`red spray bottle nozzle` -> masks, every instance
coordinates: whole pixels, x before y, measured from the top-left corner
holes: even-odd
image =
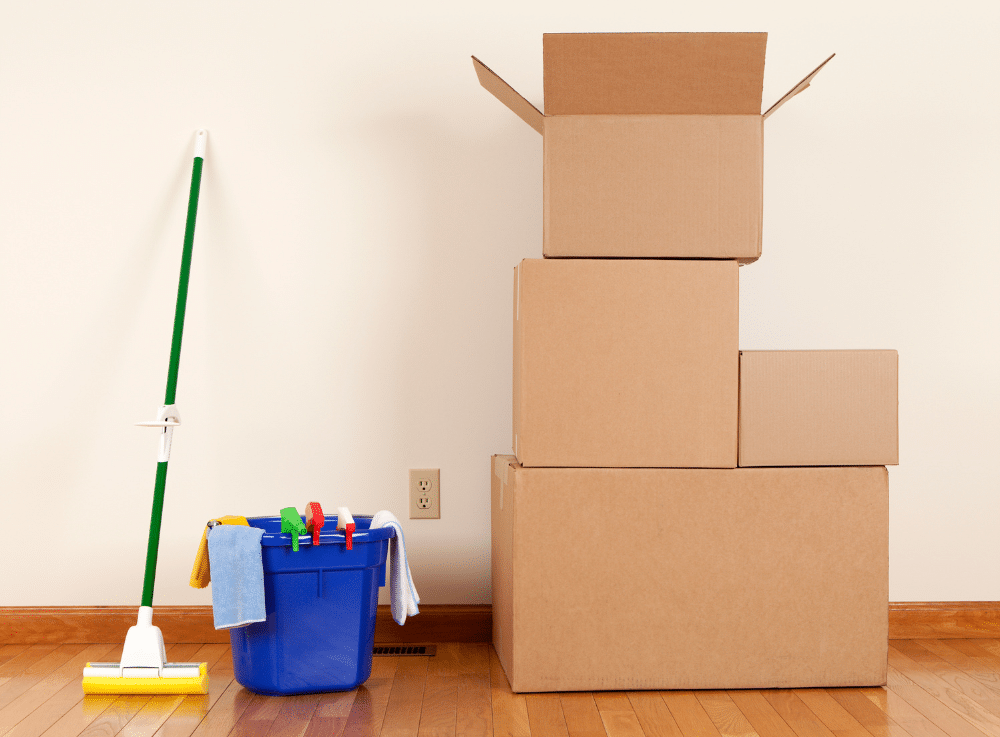
[[[318,502],[309,502],[305,507],[306,525],[307,531],[312,534],[312,545],[319,545],[320,541],[320,532],[325,522],[325,518],[321,506]]]

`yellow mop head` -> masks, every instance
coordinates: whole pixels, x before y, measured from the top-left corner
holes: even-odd
[[[99,673],[116,672],[118,664],[97,664],[87,663],[82,681],[83,693],[88,694],[208,694],[209,682],[206,663],[197,664],[199,675],[188,677],[172,677],[168,674],[161,677],[125,677],[114,675],[99,675]],[[169,671],[171,666],[167,665],[164,670]]]

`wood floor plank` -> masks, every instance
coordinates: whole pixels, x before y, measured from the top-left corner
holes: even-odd
[[[456,723],[456,734],[465,737],[487,737],[493,733],[490,682],[489,657],[489,645],[485,643],[461,643],[463,669],[458,683]]]
[[[26,644],[6,644],[4,645],[0,645],[0,666],[1,666],[27,650],[29,646]]]
[[[763,692],[764,696],[775,710],[799,737],[833,737],[831,732],[792,690],[778,689]]]
[[[1000,640],[993,638],[989,638],[987,639],[978,639],[973,642],[979,647],[995,655],[1000,656]],[[968,640],[965,640],[966,643],[974,641]]]
[[[46,730],[83,699],[82,679],[84,665],[92,660],[100,661],[114,650],[115,646],[105,645],[88,646],[59,669],[41,680],[0,711],[0,735],[7,737],[35,737]]]
[[[343,733],[344,729],[361,687],[346,691],[326,693],[320,695],[310,721],[306,729],[303,733],[303,737],[340,737]],[[373,664],[373,673],[375,669]]]
[[[957,639],[950,641],[953,648],[972,657],[980,658],[985,657],[992,658],[994,662],[1000,662],[1000,641],[989,639]],[[940,639],[935,642],[941,642]]]
[[[913,737],[946,737],[946,733],[900,696],[894,691],[887,688],[861,690],[863,695],[900,725]]]
[[[400,658],[396,657],[378,657],[373,660],[372,674],[365,684],[358,687],[347,719],[343,726],[342,734],[346,737],[372,737],[380,734],[393,682]],[[321,704],[319,716],[329,721],[330,728],[334,730],[339,728],[338,718],[336,714],[327,715],[324,711],[325,705]],[[314,725],[310,725],[309,737],[319,737],[329,733],[312,730]],[[314,715],[313,723],[319,723],[318,716]]]
[[[254,694],[245,689],[235,680],[231,680],[221,695],[200,721],[192,733],[192,737],[225,737],[233,728],[254,698]],[[210,682],[210,691],[214,684]]]
[[[282,702],[278,713],[270,729],[267,733],[267,737],[302,737],[307,730],[321,695],[317,693],[311,694],[300,694],[280,697]]]
[[[103,710],[79,733],[80,737],[112,737],[120,732],[126,725],[146,704],[153,697],[146,695],[127,695],[116,698],[107,708]],[[85,704],[89,701],[91,697],[86,697]]]
[[[209,685],[209,693],[205,695],[187,695],[156,733],[154,737],[190,737],[208,713],[228,689],[233,680],[233,670],[230,645],[222,644],[205,644],[193,655],[193,662],[204,662],[208,665]]]
[[[759,735],[766,737],[795,737],[795,733],[765,698],[760,691],[752,690],[727,691],[731,698]]]
[[[270,730],[280,710],[283,696],[267,696],[259,694],[253,694],[246,708],[229,733],[229,737],[265,737]]]
[[[950,707],[930,694],[919,686],[897,686],[889,690],[887,700],[891,705],[896,698],[903,700],[950,737],[982,737],[985,733],[977,728]],[[904,724],[908,732],[917,719]]]
[[[697,698],[720,733],[724,737],[760,737],[756,731],[730,697],[725,691],[705,691],[696,693]]]
[[[88,695],[72,706],[69,710],[44,732],[45,737],[78,737],[87,727],[92,722],[117,700],[117,695]]]
[[[420,710],[419,726],[417,734],[421,737],[452,737],[456,736],[457,722],[458,684],[460,676],[454,675],[432,675],[428,674]]]
[[[886,687],[890,688],[898,686],[911,686],[916,685],[913,680],[897,669],[889,668],[887,671],[887,682]]]
[[[641,727],[646,737],[682,737],[682,733],[659,692],[638,691],[626,693]]]
[[[7,682],[0,686],[0,709],[4,708],[44,678],[48,676],[63,666],[87,646],[80,644],[66,644],[57,647],[29,665],[20,673],[11,677]]]
[[[720,732],[693,692],[689,691],[670,691],[660,693],[682,734],[686,737],[720,737]]]
[[[491,646],[490,655],[491,702],[492,705],[494,732],[495,737],[531,737],[525,700],[524,696],[512,692],[495,650]]]
[[[401,657],[397,666],[390,693],[380,734],[385,737],[414,737],[418,734],[423,696],[426,684],[429,657]]]
[[[845,688],[827,690],[830,696],[858,721],[874,737],[913,737],[900,725],[893,720],[882,710],[857,689]]]
[[[525,699],[530,730],[532,735],[543,735],[555,737],[568,737],[568,730],[562,708],[562,702],[558,693],[534,693],[525,695]]]
[[[128,737],[152,737],[156,732],[184,700],[184,696],[178,695],[156,695],[151,697],[123,728],[122,733]]]
[[[793,692],[802,702],[825,726],[835,737],[868,737],[868,730],[825,690],[821,689],[797,689]]]
[[[463,657],[462,643],[451,642],[436,644],[436,655],[428,658],[428,677],[437,676],[455,676],[467,670]]]
[[[569,737],[607,737],[607,733],[592,693],[564,693],[560,695],[560,699]]]
[[[611,711],[634,712],[630,700],[625,692],[593,692],[593,697],[599,712]]]
[[[936,677],[932,683],[949,687],[978,703],[996,718],[996,726],[1000,730],[1000,695],[988,685],[982,683],[975,678],[931,651],[918,641],[894,641],[891,648]],[[909,674],[907,661],[896,658],[896,665],[913,680],[917,680],[914,676]]]
[[[965,692],[971,690],[966,683],[973,681],[963,674],[959,685],[953,685],[894,648],[890,646],[889,655],[890,670],[899,670],[914,682],[918,688],[949,708],[979,730],[993,737],[1000,737],[1000,715],[995,714],[986,706]],[[919,710],[919,706],[911,701],[900,689],[907,688],[909,693],[915,687],[892,687]]]
[[[984,650],[976,650],[968,651],[965,640],[920,640],[919,645],[931,652],[954,667],[996,690],[1000,690],[1000,662],[992,660]]]
[[[608,737],[644,737],[643,731],[630,701],[625,693],[595,692],[593,696]]]
[[[23,651],[0,666],[0,690],[13,678],[22,674],[40,660],[56,650],[57,645],[36,645],[28,647]]]
[[[956,653],[962,657],[962,669],[973,675],[982,682],[1000,688],[1000,655],[994,653],[987,648],[982,646],[983,641],[977,640],[953,639],[955,640],[940,640],[920,641],[921,644],[950,662],[959,662],[952,659]]]

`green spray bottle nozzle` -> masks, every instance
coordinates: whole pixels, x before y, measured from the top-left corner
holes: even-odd
[[[288,507],[280,510],[281,524],[281,533],[291,533],[292,545],[293,551],[298,551],[299,547],[299,541],[298,536],[308,534],[305,526],[300,515],[295,507]]]

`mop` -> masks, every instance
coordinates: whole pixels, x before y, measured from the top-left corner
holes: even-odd
[[[130,628],[125,639],[121,663],[87,663],[83,672],[82,690],[87,694],[208,694],[207,663],[167,663],[161,630],[152,624],[152,601],[166,478],[173,428],[181,423],[175,404],[175,397],[195,224],[207,133],[200,129],[196,133],[195,151],[173,331],[165,401],[156,420],[137,424],[161,429],[159,452],[145,568],[143,592],[136,625]]]

